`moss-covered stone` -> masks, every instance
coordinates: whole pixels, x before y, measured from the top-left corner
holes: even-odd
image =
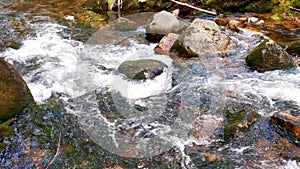
[[[0,58],[0,121],[4,121],[17,115],[21,113],[24,108],[29,105],[34,103],[33,97],[32,96],[26,84],[22,78],[15,69],[2,58]]]
[[[127,76],[129,79],[138,80],[142,80],[148,78],[144,76],[146,72],[147,74],[149,69],[154,70],[162,70],[168,66],[159,61],[150,59],[141,59],[143,60],[127,61],[123,62],[118,68],[118,71],[123,74]]]
[[[260,72],[274,70],[287,68],[295,66],[294,65],[293,59],[275,42],[271,40],[264,40],[261,44],[254,49],[246,58],[246,62],[249,67],[253,70],[256,70]]]
[[[224,139],[226,142],[233,138],[233,137],[237,135],[248,131],[249,130],[249,126],[253,124],[255,122],[259,116],[257,113],[251,111],[241,110],[238,111],[233,113],[228,110],[225,110],[225,116],[227,120],[227,123],[224,128]]]
[[[287,52],[290,54],[300,56],[300,39],[299,41],[295,41],[290,44],[287,49]]]
[[[4,124],[0,124],[0,150],[2,150],[6,145],[3,141],[4,138],[8,137],[8,138],[14,135],[14,128],[11,126]]]

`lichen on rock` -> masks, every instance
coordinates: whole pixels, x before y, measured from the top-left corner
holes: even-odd
[[[272,40],[266,39],[251,52],[246,58],[246,63],[252,70],[256,70],[259,72],[263,72],[273,70],[282,69],[287,68],[295,66],[294,65],[293,59],[289,56],[290,55],[281,48],[276,42]]]

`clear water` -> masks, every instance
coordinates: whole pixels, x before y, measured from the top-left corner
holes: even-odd
[[[65,27],[50,22],[29,24],[36,31],[36,36],[30,36],[23,41],[20,49],[8,49],[1,54],[4,58],[18,69],[27,83],[37,103],[43,103],[53,96],[58,97],[66,102],[65,110],[79,118],[80,125],[96,143],[105,149],[116,154],[131,157],[146,157],[159,154],[173,147],[180,152],[182,158],[181,167],[186,168],[199,168],[202,159],[197,160],[191,153],[187,153],[186,149],[194,145],[203,146],[209,146],[220,139],[214,134],[216,126],[222,125],[224,119],[220,112],[227,102],[237,102],[242,105],[247,105],[263,116],[267,117],[278,111],[285,109],[283,102],[289,102],[294,107],[300,107],[300,73],[298,68],[261,73],[253,72],[247,69],[244,62],[246,54],[260,42],[262,38],[256,38],[255,33],[246,31],[241,35],[235,35],[231,37],[238,45],[231,55],[225,58],[208,58],[200,60],[196,58],[185,62],[160,55],[154,55],[153,50],[156,44],[139,44],[133,39],[128,46],[124,46],[111,44],[101,45],[84,44],[78,41],[67,39],[63,37]],[[118,66],[126,60],[136,60],[145,58],[159,60],[169,66],[164,72],[153,80],[137,81],[129,81],[116,71]],[[233,145],[221,145],[216,152],[225,153],[229,157],[223,157],[230,162],[230,158],[237,163],[236,167],[245,165],[250,161],[257,161],[255,153],[259,152],[254,145],[246,146],[233,143]],[[251,168],[300,168],[300,164],[292,160],[277,159],[273,161],[261,161]],[[201,124],[201,138],[196,138],[188,132],[195,124]],[[111,111],[119,112],[115,115],[120,118],[109,118],[104,114]],[[229,98],[225,97],[225,93],[231,91],[233,97]],[[127,152],[127,147],[132,146],[134,142],[133,151]],[[127,139],[132,139],[130,143],[125,138],[128,134],[133,134]],[[150,135],[155,135],[154,139],[150,139]],[[165,119],[172,120],[169,124]],[[256,150],[252,155],[251,149]],[[104,71],[101,66],[107,67]],[[159,118],[166,116],[164,120]]]

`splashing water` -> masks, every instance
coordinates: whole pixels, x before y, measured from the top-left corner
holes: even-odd
[[[117,146],[126,148],[127,144],[121,145],[124,140],[119,139],[124,136],[119,133],[137,129],[133,136],[140,141],[150,141],[144,135],[151,134],[158,136],[155,141],[162,144],[162,151],[157,153],[144,149],[150,153],[158,154],[175,146],[181,152],[183,159],[182,166],[188,168],[196,168],[190,156],[185,153],[185,146],[211,144],[211,129],[201,139],[185,134],[181,136],[167,135],[170,130],[185,132],[193,126],[188,120],[194,121],[196,108],[203,108],[209,113],[202,113],[201,120],[216,119],[211,122],[218,124],[223,121],[222,117],[211,115],[208,110],[215,112],[222,108],[213,103],[222,102],[218,96],[224,94],[225,90],[229,90],[245,104],[251,104],[262,116],[268,116],[281,109],[273,103],[279,100],[293,102],[296,106],[300,106],[300,86],[299,67],[288,71],[282,70],[263,73],[249,72],[242,64],[245,55],[260,42],[253,40],[252,34],[248,32],[235,39],[232,37],[242,49],[232,55],[232,64],[218,65],[214,73],[209,75],[210,71],[205,70],[205,63],[201,65],[196,62],[188,62],[180,66],[184,68],[178,70],[173,64],[173,60],[165,56],[154,55],[153,50],[155,44],[148,45],[131,42],[130,46],[100,45],[91,45],[68,39],[62,38],[60,34],[65,27],[57,24],[49,23],[33,25],[37,31],[37,36],[26,39],[20,49],[8,49],[3,54],[6,60],[15,66],[21,73],[32,93],[36,102],[41,103],[47,101],[52,95],[58,95],[76,109],[66,107],[69,112],[81,118],[80,122],[84,130],[96,141],[103,139],[102,134],[108,135],[107,145],[113,143]],[[168,65],[168,69],[153,80],[148,79],[142,82],[135,82],[124,78],[116,70],[121,63],[127,60],[136,60],[146,58],[159,60]],[[172,129],[158,117],[166,115],[172,115],[172,111],[176,111],[177,121],[173,122]],[[108,119],[103,113],[115,110],[128,119]],[[297,162],[290,160],[280,168],[296,168],[300,166]],[[208,105],[202,99],[203,95],[202,90],[212,97]],[[145,111],[137,112],[135,108],[122,110],[124,104],[128,107],[138,106]],[[113,153],[124,154],[113,147],[106,145]],[[172,76],[177,77],[177,85],[172,85]],[[99,96],[103,101],[104,107],[99,107]],[[179,106],[175,101],[178,96],[182,101]],[[123,112],[128,111],[135,114],[131,116]],[[127,156],[137,156],[134,151]],[[142,142],[138,146],[147,145],[147,142]],[[110,104],[111,99],[118,108]],[[183,110],[172,110],[186,106]],[[176,125],[185,127],[176,129]],[[244,151],[240,148],[232,151]],[[141,152],[144,147],[138,147]],[[146,117],[145,112],[151,114]],[[163,146],[171,142],[168,147]],[[99,67],[106,66],[105,70]],[[259,167],[265,166],[269,164],[263,164]],[[141,50],[144,55],[139,55]],[[150,155],[145,153],[143,157]],[[215,84],[212,82],[221,82]]]

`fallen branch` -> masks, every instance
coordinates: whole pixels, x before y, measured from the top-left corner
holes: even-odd
[[[292,7],[293,6],[288,6],[288,8],[289,8],[296,11],[300,12],[300,9]]]
[[[217,13],[212,11],[210,11],[203,9],[190,5],[186,3],[179,2],[174,0],[171,0],[171,1],[180,5],[186,6],[199,11],[202,12],[207,13],[213,15],[217,15]]]
[[[59,133],[59,135],[57,149],[56,153],[51,161],[46,168],[47,169],[49,168],[59,154],[60,152],[60,147],[61,137],[61,133]]]

